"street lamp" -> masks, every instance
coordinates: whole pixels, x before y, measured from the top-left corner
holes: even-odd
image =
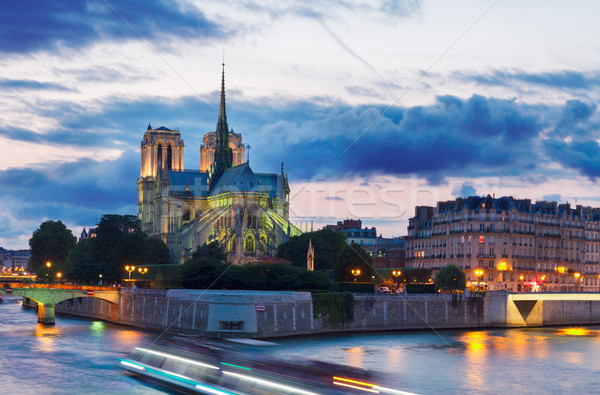
[[[575,274],[574,272],[575,282],[575,290],[577,293],[578,283],[579,279],[581,275],[581,273],[577,272]]]
[[[481,285],[481,281],[483,274],[483,270],[479,269],[478,268],[475,272],[475,273],[478,278],[478,291],[482,290],[481,289],[480,287]]]
[[[359,269],[352,269],[351,271],[352,275],[354,275],[355,276],[354,281],[355,282],[357,281],[357,277],[361,274],[361,270]]]
[[[398,284],[398,277],[403,273],[400,271],[393,271],[392,273],[393,275],[396,279],[396,287],[397,289],[399,285]]]
[[[129,278],[127,279],[131,280],[131,273],[135,270],[135,266],[131,266],[127,265],[126,267],[125,265],[125,270],[128,271],[129,275]]]
[[[142,276],[143,279],[143,275],[147,273],[148,272],[148,268],[146,267],[140,267],[139,269],[138,267],[138,271]]]
[[[56,275],[58,279],[59,284],[60,283],[62,275],[62,274],[61,272],[57,272]]]
[[[53,264],[49,261],[47,261],[46,264],[47,270],[46,277],[49,277],[50,269],[50,268],[52,265]],[[51,282],[49,278],[48,282]]]

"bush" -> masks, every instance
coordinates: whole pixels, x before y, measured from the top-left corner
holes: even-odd
[[[375,285],[372,283],[367,283],[359,282],[361,283],[347,282],[338,283],[338,290],[341,292],[364,293],[375,293]]]
[[[407,284],[406,287],[406,293],[413,294],[424,294],[435,293],[435,288],[434,284]]]
[[[344,292],[342,293],[318,293],[312,295],[313,303],[313,316],[315,319],[321,317],[325,318],[325,322],[331,324],[345,324],[354,319],[354,297],[352,293],[348,292]]]
[[[463,270],[459,267],[455,265],[448,265],[441,269],[437,274],[434,281],[435,289],[439,290],[442,292],[447,292],[462,291],[466,286],[466,275]]]

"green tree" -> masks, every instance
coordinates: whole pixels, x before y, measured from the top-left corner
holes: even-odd
[[[193,254],[191,259],[206,258],[211,258],[226,262],[227,257],[223,249],[218,241],[213,241],[209,243],[199,246]]]
[[[124,265],[133,265],[137,266],[148,265],[164,264],[169,262],[169,252],[167,247],[160,239],[151,237],[142,232],[138,218],[131,215],[117,215],[109,214],[102,217],[96,229],[96,237],[89,239],[81,240],[69,253],[66,266],[68,275],[79,282],[97,282],[101,273],[103,281],[110,282],[119,281],[127,274],[124,269]]]
[[[455,291],[462,290],[466,287],[466,275],[464,271],[459,267],[455,265],[449,265],[444,267],[439,271],[435,277],[434,281],[435,289],[444,292],[451,292]]]
[[[356,278],[357,281],[371,281],[374,271],[371,257],[362,247],[355,243],[348,245],[348,244],[341,250],[334,268],[334,277],[337,282],[345,282],[352,281]],[[351,271],[356,269],[360,270],[360,276],[354,276]]]
[[[60,221],[55,221],[49,220],[42,223],[39,228],[34,231],[29,241],[30,251],[29,270],[41,274],[48,270],[45,265],[47,261],[52,263],[51,272],[53,273],[64,270],[63,265],[69,250],[75,246],[76,239],[70,230]]]
[[[347,245],[345,234],[327,229],[323,229],[315,232],[311,232],[290,238],[287,242],[283,243],[278,246],[278,257],[291,261],[293,266],[302,267],[306,267],[306,263],[309,241],[312,241],[315,253],[315,270],[321,270],[326,271],[334,268],[338,256],[343,248]]]
[[[223,274],[227,269],[227,265],[218,259],[206,258],[199,258],[186,261],[179,269],[179,282],[183,288],[200,289],[215,289],[216,282]]]
[[[189,260],[179,268],[179,282],[181,287],[199,289],[232,289],[255,290],[323,290],[327,291],[334,289],[334,283],[321,271],[308,272],[307,270],[283,264],[253,264],[241,266],[228,265],[214,258],[198,258]]]
[[[416,283],[421,284],[429,283],[432,275],[432,270],[428,268],[404,268],[403,272],[406,283],[412,284]]]

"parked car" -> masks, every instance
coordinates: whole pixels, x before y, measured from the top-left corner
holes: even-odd
[[[388,287],[382,286],[377,288],[379,293],[385,293],[383,294],[387,293],[387,294],[391,293],[390,289]]]

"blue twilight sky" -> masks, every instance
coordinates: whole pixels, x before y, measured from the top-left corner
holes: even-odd
[[[600,3],[585,1],[555,1],[421,0],[259,1],[131,0],[10,1],[0,13],[0,183],[0,247],[25,249],[32,232],[44,219],[62,220],[78,235],[83,226],[90,227],[105,213],[137,214],[137,178],[139,174],[139,146],[148,122],[181,130],[186,147],[185,168],[198,169],[201,137],[216,126],[222,54],[225,50],[228,122],[251,147],[250,162],[256,172],[278,172],[282,161],[292,184],[292,221],[318,226],[348,217],[358,218],[387,236],[404,234],[414,206],[471,194],[497,194],[598,206],[600,166],[600,117],[596,103],[600,95],[600,23]]]

